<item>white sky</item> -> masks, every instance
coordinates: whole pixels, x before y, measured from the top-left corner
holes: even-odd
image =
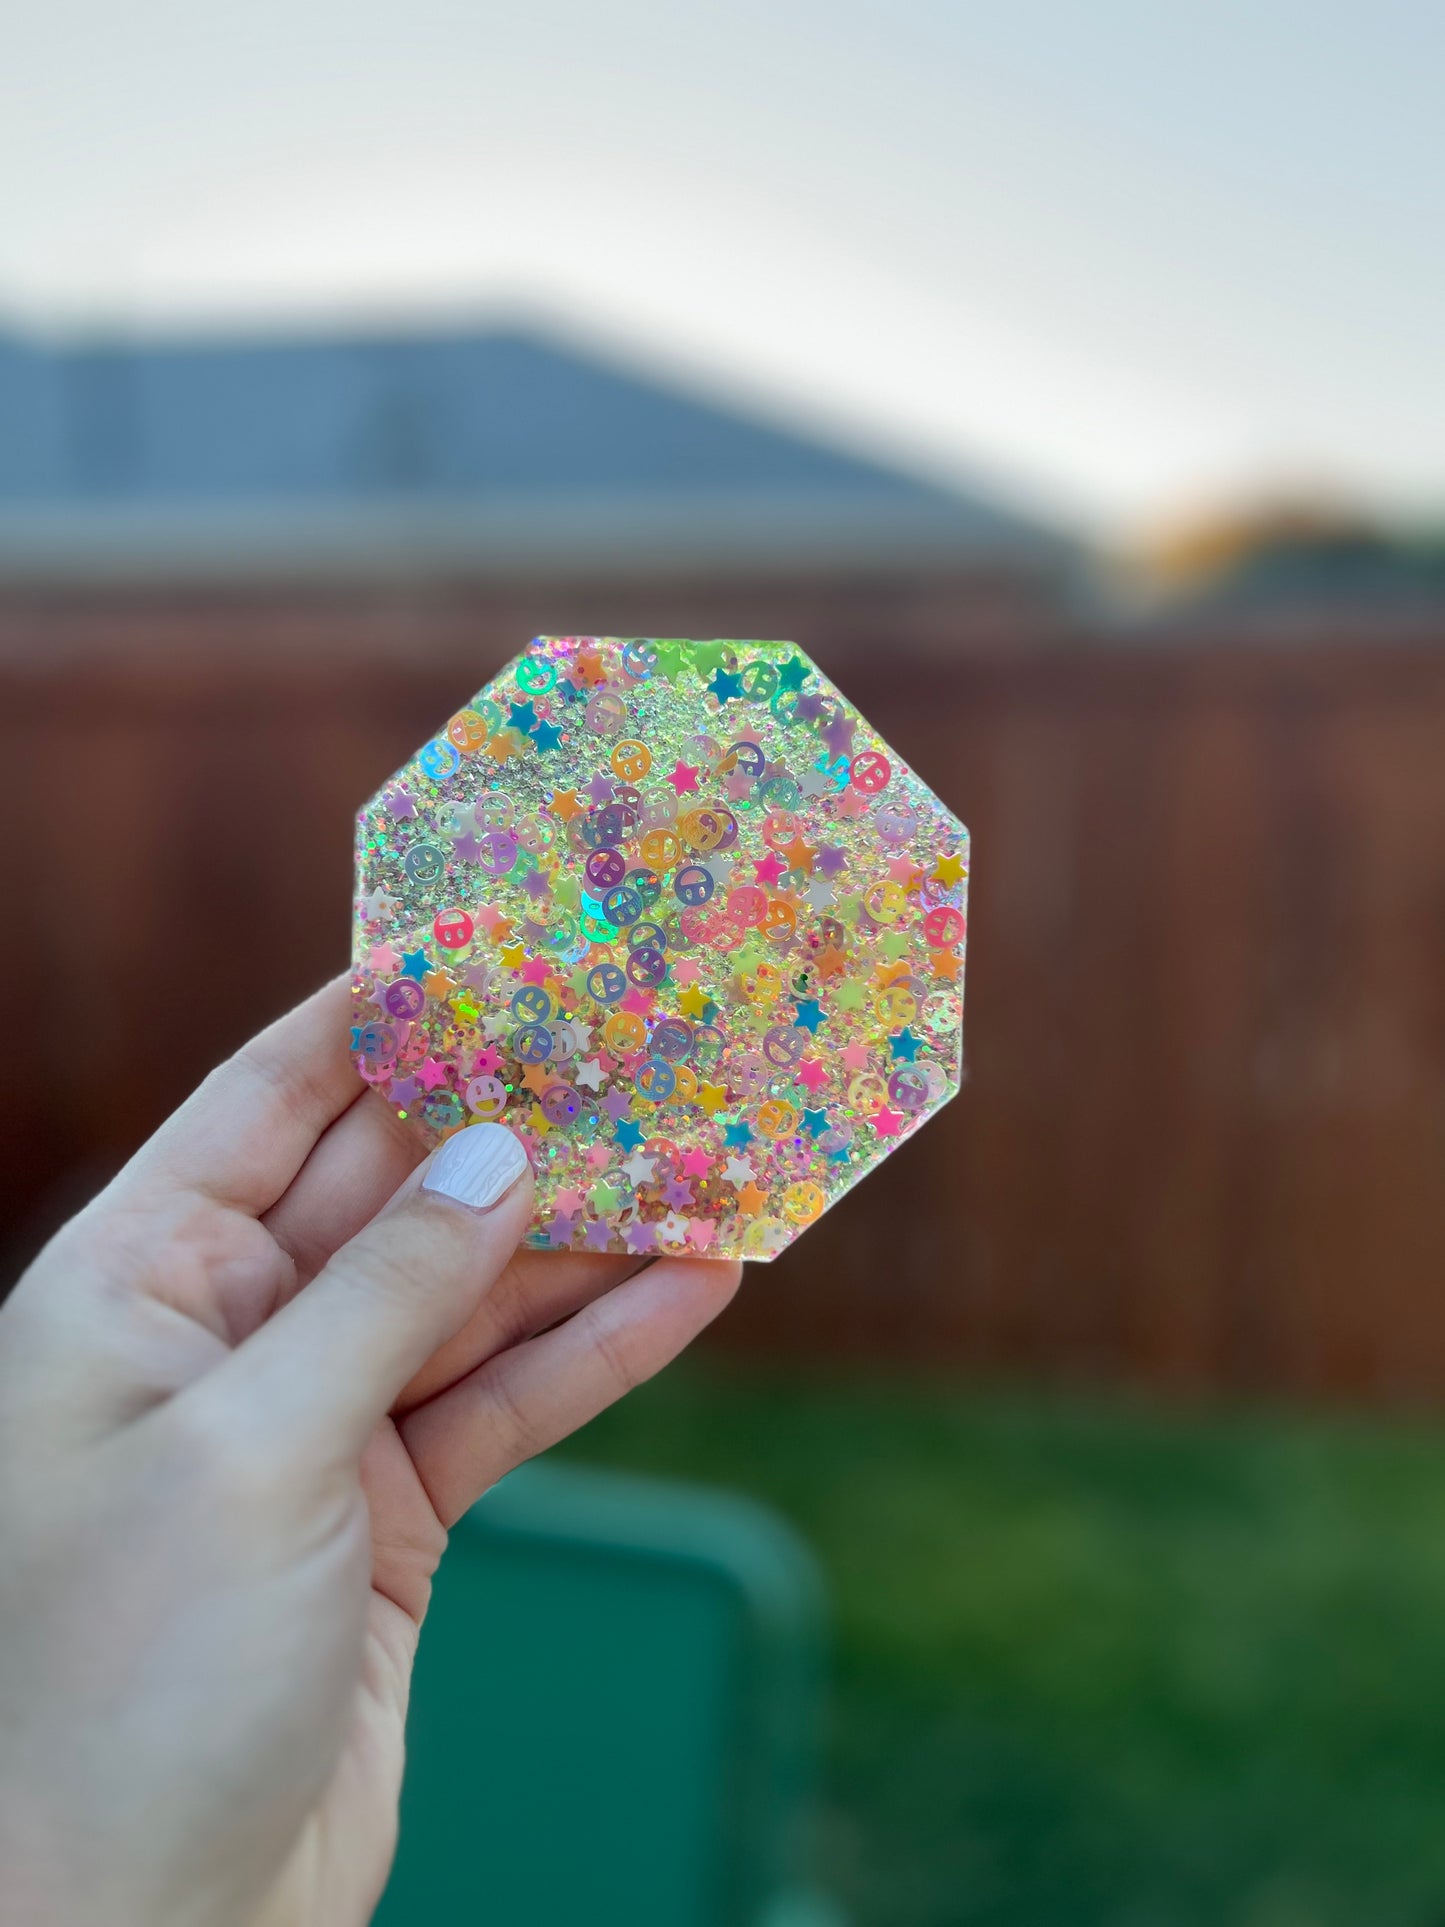
[[[4,0],[0,29],[0,313],[17,322],[196,323],[529,312],[871,446],[953,478],[979,474],[1105,529],[1239,491],[1316,481],[1411,516],[1445,505],[1445,273],[1440,194],[1445,182],[1445,6],[1289,0],[731,0],[705,7],[644,0],[250,0],[225,7],[178,0]]]

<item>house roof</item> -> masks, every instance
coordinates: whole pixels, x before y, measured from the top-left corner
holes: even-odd
[[[247,340],[116,340],[60,345],[0,336],[0,571],[18,573],[443,566],[461,569],[616,564],[1015,560],[1036,565],[1058,558],[1059,538],[984,496],[954,491],[628,371],[541,335],[500,331]]]

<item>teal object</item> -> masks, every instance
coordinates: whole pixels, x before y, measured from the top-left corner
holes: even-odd
[[[598,1472],[530,1465],[510,1477],[458,1524],[438,1581],[414,1680],[398,1859],[376,1927],[729,1927],[839,1927],[838,1916],[803,1883],[820,1693],[823,1595],[811,1560],[793,1533],[763,1509],[724,1493]]]

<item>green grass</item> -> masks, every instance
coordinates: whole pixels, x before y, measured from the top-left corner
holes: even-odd
[[[1445,1433],[1420,1427],[1247,1416],[1172,1416],[1150,1409],[728,1368],[715,1363],[678,1367],[593,1425],[567,1450],[594,1463],[723,1483],[773,1504],[812,1544],[832,1584],[835,1642],[823,1866],[860,1927],[1440,1927],[1445,1921]]]

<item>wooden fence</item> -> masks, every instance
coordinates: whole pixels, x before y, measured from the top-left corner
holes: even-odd
[[[993,1369],[1410,1403],[1445,1390],[1445,634],[1266,646],[1207,636],[1111,640],[1064,633],[941,586],[798,590],[686,585],[596,596],[469,592],[15,599],[0,605],[0,770],[6,826],[4,1204],[19,1241],[119,1159],[219,1054],[345,959],[352,808],[533,629],[607,627],[621,633],[795,633],[968,822],[975,836],[964,1089],[959,1100],[775,1266],[755,1272],[723,1335],[733,1345]]]

